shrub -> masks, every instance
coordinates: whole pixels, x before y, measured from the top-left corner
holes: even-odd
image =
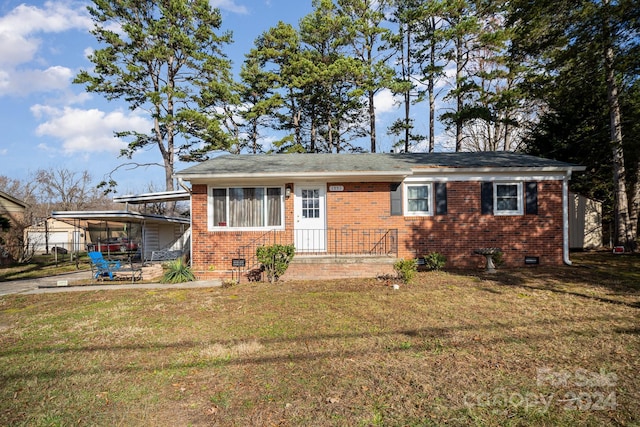
[[[503,265],[504,264],[503,253],[502,251],[495,253],[492,257],[495,267],[499,267]]]
[[[181,283],[195,280],[195,277],[189,266],[185,264],[181,258],[180,258],[166,265],[166,270],[163,275],[161,279],[161,283]]]
[[[229,288],[238,285],[238,281],[234,279],[224,279],[222,282],[221,287],[224,288]]]
[[[429,270],[441,270],[445,265],[447,260],[445,256],[437,252],[430,252],[429,254],[424,256],[425,263],[425,267]]]
[[[257,248],[256,253],[258,261],[264,266],[264,270],[270,283],[277,282],[282,275],[284,274],[293,258],[295,251],[294,245],[284,245],[276,244],[269,246],[261,246]]]
[[[406,284],[410,283],[414,276],[417,271],[417,262],[413,259],[406,259],[397,261],[394,265],[394,270],[396,271],[398,279],[402,280]]]

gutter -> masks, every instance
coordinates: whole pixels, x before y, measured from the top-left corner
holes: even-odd
[[[182,187],[191,197],[191,189],[185,185],[184,181],[182,178],[178,178],[177,181],[179,186]]]
[[[179,186],[183,188],[187,192],[188,192],[190,196],[189,201],[189,231],[190,235],[189,242],[190,245],[189,250],[189,267],[193,268],[193,253],[194,255],[193,243],[194,239],[192,237],[193,223],[192,206],[192,202],[191,198],[192,192],[191,188],[187,187],[184,182],[184,180],[180,177],[178,177],[177,180]]]
[[[412,174],[411,171],[402,170],[398,171],[374,171],[334,172],[320,171],[291,173],[271,172],[243,173],[244,172],[222,173],[217,174],[204,172],[203,173],[175,174],[174,177],[184,181],[205,180],[236,180],[240,179],[245,180],[252,179],[256,180],[273,179],[298,180],[313,179],[333,180],[342,178],[345,179],[357,179],[378,178],[382,177],[389,178],[403,178]]]

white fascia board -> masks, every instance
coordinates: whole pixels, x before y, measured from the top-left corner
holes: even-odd
[[[182,201],[190,199],[190,193],[183,190],[179,190],[177,191],[172,191],[149,193],[134,195],[129,195],[117,196],[113,198],[113,202],[138,204],[159,202],[172,201]]]
[[[207,184],[212,182],[237,183],[259,183],[270,182],[275,184],[299,181],[342,181],[347,182],[378,181],[382,180],[387,181],[416,178],[435,177],[439,180],[446,181],[474,180],[509,179],[513,177],[527,177],[527,179],[550,180],[562,179],[573,171],[581,171],[586,169],[581,166],[568,168],[553,167],[512,168],[508,167],[496,168],[450,168],[446,167],[422,168],[414,168],[410,171],[368,171],[346,172],[293,172],[285,174],[279,173],[247,173],[213,174],[204,173],[198,174],[178,174],[173,176],[195,184]]]
[[[176,175],[180,178],[193,184],[204,184],[213,182],[238,183],[261,183],[265,182],[278,183],[286,183],[298,181],[342,181],[347,182],[376,181],[402,180],[411,174],[408,170],[401,173],[394,171],[385,171],[375,172],[367,171],[365,172],[315,172],[289,173],[285,175],[278,173],[265,173],[253,174],[249,173],[237,174],[202,174]]]
[[[530,180],[542,181],[549,180],[562,180],[567,176],[571,175],[570,170],[554,168],[550,168],[546,170],[543,168],[484,168],[480,169],[438,168],[439,169],[419,170],[414,170],[414,174],[406,180],[413,181],[429,179],[446,182],[447,181],[479,181]]]
[[[511,174],[524,173],[562,173],[562,175],[576,171],[583,171],[587,168],[583,166],[576,166],[574,167],[494,167],[472,168],[462,168],[440,167],[429,168],[429,167],[412,169],[413,175],[432,174],[496,174],[507,173]]]

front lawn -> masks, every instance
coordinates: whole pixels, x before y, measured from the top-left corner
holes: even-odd
[[[0,267],[0,282],[14,280],[19,280],[34,279],[83,270],[90,270],[90,265],[86,253],[82,253],[77,260],[71,258],[73,254],[61,254],[57,258],[55,254],[34,256],[34,258],[28,263]]]
[[[0,297],[0,425],[124,425],[131,426],[282,425],[397,426],[426,425],[636,425],[640,420],[640,315],[640,258],[631,255],[575,254],[575,267],[514,269],[491,276],[460,272],[419,273],[414,283],[396,290],[376,279],[322,282],[252,283],[226,288],[183,290],[117,290]]]

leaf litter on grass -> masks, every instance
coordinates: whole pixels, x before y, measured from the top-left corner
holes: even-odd
[[[414,283],[395,291],[374,280],[242,284],[229,289],[203,289],[147,292],[137,290],[102,293],[93,292],[2,297],[0,324],[11,325],[0,338],[1,383],[0,424],[57,424],[196,425],[453,425],[554,424],[608,425],[633,424],[640,413],[637,308],[639,297],[635,283],[624,285],[635,269],[620,279],[614,271],[601,271],[606,262],[592,266],[509,270],[490,277],[470,272],[420,273]],[[583,386],[578,376],[602,372],[616,374],[614,386]],[[541,369],[570,377],[565,383],[540,382]],[[614,394],[617,406],[598,409],[599,397]],[[582,398],[572,411],[571,397]],[[546,407],[543,397],[554,396]]]

